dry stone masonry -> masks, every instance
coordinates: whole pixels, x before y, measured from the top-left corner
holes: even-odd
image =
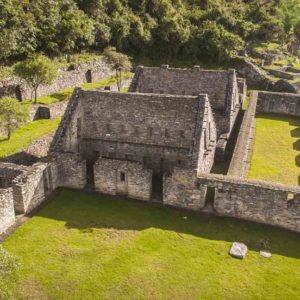
[[[128,93],[94,90],[84,90],[76,88],[67,106],[61,123],[51,143],[48,159],[28,166],[0,163],[0,233],[13,223],[16,215],[30,212],[46,199],[48,195],[58,187],[66,187],[76,189],[90,189],[100,193],[125,196],[145,201],[159,201],[166,205],[197,211],[204,211],[208,201],[208,191],[212,192],[213,208],[216,214],[269,224],[300,232],[300,187],[245,179],[251,153],[256,112],[282,113],[299,116],[299,95],[262,92],[251,93],[249,109],[244,114],[228,175],[209,174],[220,149],[220,140],[227,141],[246,95],[245,81],[236,77],[234,70],[224,71],[206,71],[196,67],[192,69],[172,69],[167,66],[160,68],[138,68]]]
[[[226,143],[230,136],[238,114],[245,98],[246,88],[245,80],[241,78],[237,78],[235,70],[230,70],[226,71],[220,70],[216,71],[208,70],[204,70],[197,66],[192,69],[181,69],[171,68],[167,65],[164,65],[160,68],[138,67],[129,90],[132,92],[147,93],[154,93],[180,95],[190,95],[207,94],[213,113],[217,128],[217,137],[219,141],[217,149],[217,155],[223,156],[226,147]]]
[[[100,80],[112,75],[113,73],[109,65],[108,65],[100,59],[89,62],[73,65],[59,69],[59,73],[57,77],[53,84],[42,86],[38,89],[38,96],[42,96],[51,94],[64,89],[75,86]],[[0,98],[7,96],[16,98],[20,100],[28,100],[32,98],[32,93],[30,88],[25,83],[20,80],[14,79],[7,79],[0,82]]]

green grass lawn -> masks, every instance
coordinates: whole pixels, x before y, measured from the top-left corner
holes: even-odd
[[[10,140],[8,140],[5,138],[0,139],[0,157],[5,157],[9,155],[13,154],[28,146],[33,142],[43,136],[56,130],[59,125],[61,118],[55,118],[57,119],[41,120],[34,121],[23,126],[14,131]]]
[[[259,114],[256,118],[256,128],[254,148],[251,160],[251,164],[248,176],[249,178],[258,179],[295,185],[299,185],[300,161],[300,119],[298,118],[288,116],[272,114]]]
[[[177,299],[298,299],[300,292],[300,240],[298,234],[266,226],[225,218],[208,216],[167,208],[156,207],[143,203],[74,191],[64,190],[53,196],[52,200],[44,209],[22,226],[9,238],[4,243],[4,248],[14,255],[21,265],[15,295],[17,299]],[[244,241],[249,247],[249,253],[243,261],[232,258],[227,253],[233,241]],[[271,259],[262,258],[259,253],[261,242],[266,239],[270,240],[270,249],[273,255]]]

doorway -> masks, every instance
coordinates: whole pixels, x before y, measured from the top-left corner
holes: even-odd
[[[152,200],[156,202],[162,202],[163,200],[163,175],[160,173],[155,174],[155,172],[152,176]]]

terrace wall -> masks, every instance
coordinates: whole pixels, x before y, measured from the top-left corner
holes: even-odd
[[[263,112],[283,114],[291,115],[296,116],[300,116],[300,95],[296,94],[283,93],[267,92],[263,92],[259,91],[258,93],[257,108],[257,112]]]
[[[38,90],[38,96],[42,96],[51,94],[66,88],[80,85],[84,83],[96,81],[103,79],[109,76],[114,75],[110,68],[110,66],[104,63],[101,59],[97,60],[72,66],[67,68],[63,68],[59,70],[59,74],[54,83],[49,85],[41,86]],[[29,87],[23,82],[19,80],[15,79],[7,79],[0,82],[0,98],[5,96],[14,97],[20,100],[26,100],[31,99],[31,91]]]

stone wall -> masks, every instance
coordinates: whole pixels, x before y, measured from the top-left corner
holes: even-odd
[[[112,195],[125,195],[131,198],[149,201],[151,199],[152,189],[152,171],[144,168],[141,164],[134,162],[117,160],[109,159],[98,159],[94,166],[94,170],[95,190],[98,192],[107,194]]]
[[[215,193],[214,208],[218,214],[273,225],[300,232],[300,187],[290,186],[266,182],[247,180],[241,180],[233,177],[217,175],[209,175],[205,174],[199,176],[198,183],[199,188],[205,189],[209,186],[215,188]]]
[[[15,220],[15,214],[27,214],[39,206],[58,186],[58,175],[57,164],[53,161],[49,161],[47,162],[41,162],[37,163],[32,166],[22,166],[5,163],[0,163],[0,169],[2,174],[6,172],[8,181],[6,189],[0,189],[0,234],[4,232],[8,227],[12,225]],[[19,169],[19,172],[14,172]]]
[[[296,94],[281,93],[269,92],[263,92],[259,91],[258,93],[257,108],[257,112],[264,112],[273,113],[286,114],[296,116],[300,116],[300,95]]]
[[[0,187],[0,234],[4,232],[8,227],[14,223],[15,219],[14,202],[12,188],[1,189]]]
[[[249,101],[249,106],[244,114],[242,123],[241,127],[239,131],[238,137],[228,172],[228,175],[244,178],[247,174],[251,158],[253,144],[255,131],[255,119],[257,100],[257,92],[252,92]]]
[[[79,136],[78,136],[81,124],[82,110],[80,100],[82,94],[82,90],[76,87],[69,101],[61,122],[56,132],[52,142],[50,146],[50,152],[70,152],[74,153],[78,151],[79,141]]]
[[[201,189],[197,188],[197,175],[194,170],[182,169],[176,169],[170,174],[165,174],[163,182],[163,203],[167,205],[188,209],[195,210],[200,210],[205,206],[206,188]]]
[[[58,186],[76,189],[82,189],[86,186],[87,182],[87,173],[86,162],[80,158],[79,154],[73,153],[57,153],[53,155],[58,163]]]
[[[28,213],[40,205],[51,192],[57,188],[57,174],[56,167],[57,167],[54,163],[50,164],[44,163],[38,163],[30,167],[29,171],[24,173],[23,175],[16,178],[13,183],[13,190],[15,209],[16,213],[23,214]]]
[[[226,71],[220,70],[215,71],[209,70],[204,70],[197,66],[192,69],[186,69],[170,68],[166,65],[160,68],[138,67],[129,90],[130,92],[149,93],[154,93],[178,95],[190,95],[207,94],[213,111],[218,133],[218,138],[223,132],[229,135],[237,117],[237,113],[241,104],[240,99],[239,87],[237,81],[235,70],[230,70]]]
[[[67,106],[68,102],[69,101],[62,101],[60,102],[55,103],[48,105],[33,105],[30,109],[29,116],[30,114],[29,119],[30,121],[42,119],[50,119],[57,118],[63,116]]]
[[[45,86],[41,86],[38,90],[38,96],[42,96],[51,94],[63,89],[70,87],[77,86],[89,82],[97,81],[105,78],[114,74],[108,65],[100,59],[97,60],[72,66],[71,68],[63,68],[59,70],[59,74],[54,83]],[[29,87],[23,82],[19,80],[15,79],[5,80],[0,83],[0,98],[6,96],[14,97],[20,100],[27,100],[31,99],[31,91]]]
[[[183,96],[148,94],[107,92],[96,90],[85,91],[77,88],[70,100],[65,114],[52,142],[50,149],[51,153],[67,152],[78,153],[86,160],[94,162],[100,157],[131,160],[142,163],[158,173],[169,170],[176,166],[192,166],[196,168],[199,164],[202,172],[211,170],[216,143],[216,128],[208,100],[207,95],[191,96]]]

